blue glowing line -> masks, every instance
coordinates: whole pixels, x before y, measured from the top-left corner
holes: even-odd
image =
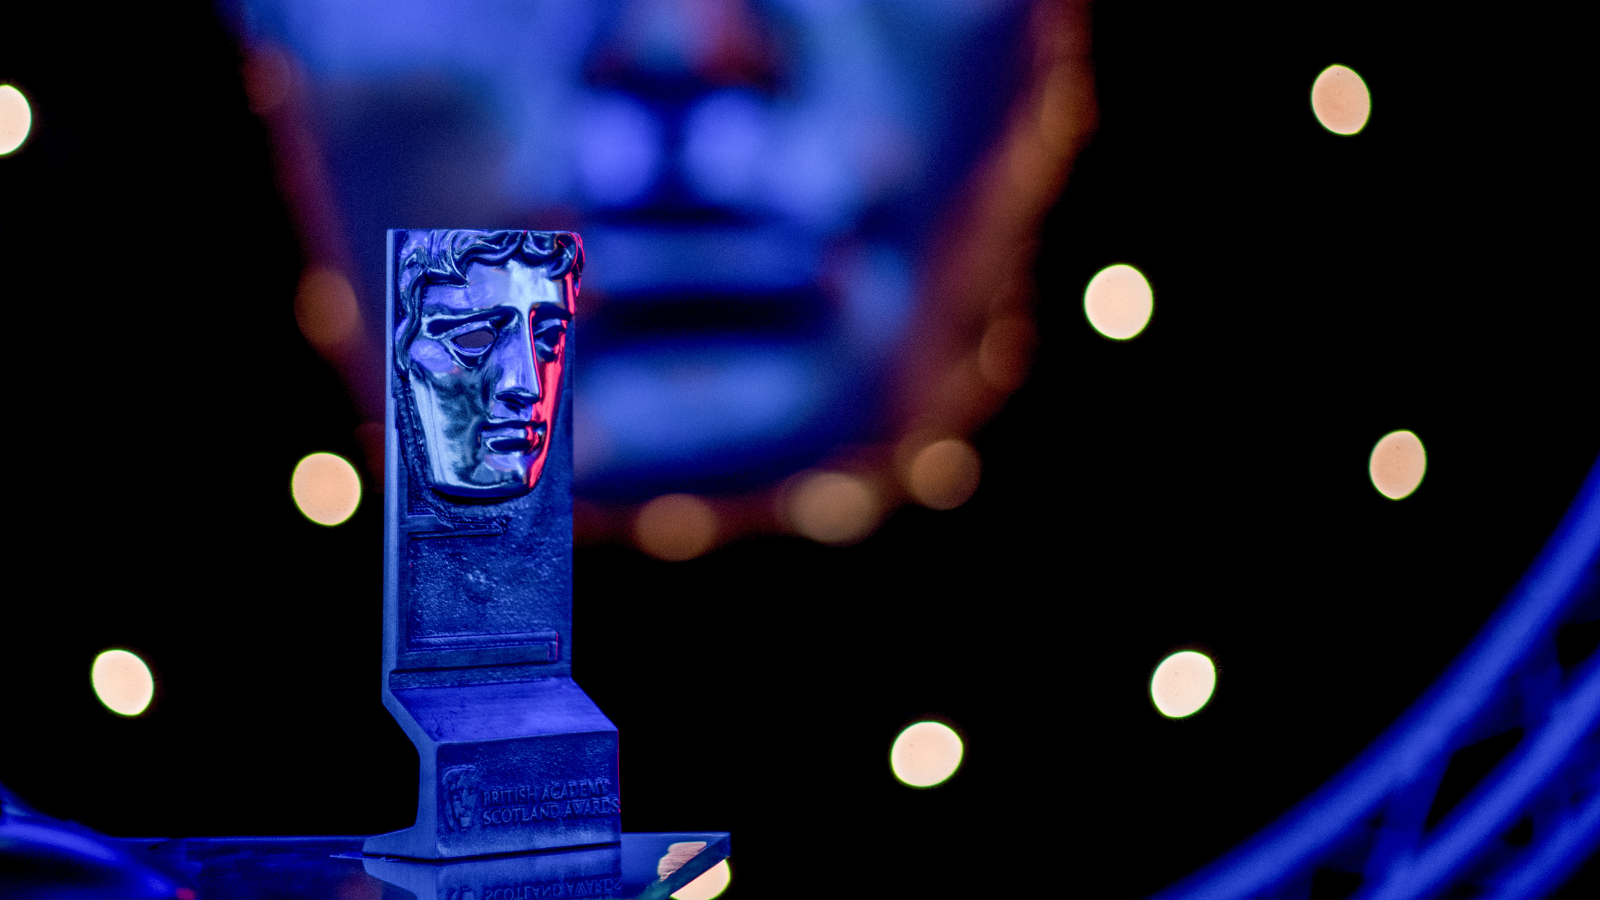
[[[1579,814],[1541,844],[1538,849],[1521,867],[1502,882],[1495,894],[1497,900],[1532,900],[1549,892],[1600,844],[1600,792],[1596,792]]]
[[[1496,771],[1479,794],[1468,800],[1439,830],[1439,836],[1409,864],[1397,872],[1369,895],[1372,900],[1393,900],[1418,896],[1438,885],[1469,860],[1472,853],[1512,821],[1535,792],[1549,779],[1571,750],[1600,717],[1600,654],[1588,663],[1579,687],[1551,710],[1547,722],[1536,737],[1525,742],[1513,759]]]
[[[1228,856],[1158,896],[1156,900],[1240,900],[1269,890],[1280,881],[1315,862],[1323,852],[1410,783],[1428,773],[1454,747],[1453,739],[1469,726],[1541,636],[1549,632],[1581,592],[1600,552],[1600,465],[1594,465],[1571,508],[1507,602],[1440,681],[1356,761],[1300,805]],[[1590,663],[1578,688],[1560,703],[1546,727],[1503,769],[1508,777],[1482,790],[1482,802],[1465,806],[1408,872],[1407,890],[1384,893],[1384,897],[1407,897],[1457,867],[1538,784],[1538,773],[1551,771],[1593,722],[1600,706],[1600,663]],[[1522,886],[1544,883],[1531,861],[1517,875]],[[1568,842],[1578,850],[1587,842],[1581,831]],[[1542,846],[1538,858],[1552,851]]]

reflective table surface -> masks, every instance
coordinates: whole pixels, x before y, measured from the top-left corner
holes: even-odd
[[[444,862],[427,862],[360,855],[365,836],[150,839],[116,839],[110,842],[144,857],[190,888],[177,895],[202,900],[324,900],[404,900],[543,900],[547,898],[665,898],[729,856],[729,834],[716,832],[623,834],[621,844]]]

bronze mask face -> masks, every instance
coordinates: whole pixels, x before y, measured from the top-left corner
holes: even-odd
[[[415,411],[422,430],[431,484],[439,493],[462,498],[504,498],[524,495],[537,483],[544,465],[563,375],[567,328],[573,309],[567,281],[550,279],[544,269],[513,260],[499,267],[474,261],[464,272],[466,284],[432,284],[422,291],[416,330],[404,354]]]

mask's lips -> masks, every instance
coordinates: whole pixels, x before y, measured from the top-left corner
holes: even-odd
[[[536,424],[531,422],[490,422],[482,429],[481,438],[486,449],[497,453],[523,453],[532,452],[542,447],[545,441],[546,427],[543,423]]]

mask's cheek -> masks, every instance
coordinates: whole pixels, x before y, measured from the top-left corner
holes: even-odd
[[[553,425],[554,414],[561,389],[561,381],[564,371],[564,338],[561,344],[557,344],[555,358],[549,361],[540,361],[538,364],[541,392],[534,420]]]
[[[474,389],[472,379],[431,377],[431,373],[424,373],[414,379],[413,392],[423,426],[429,457],[450,471],[475,466],[478,458],[478,433],[485,417],[485,410]]]
[[[459,373],[460,369],[454,358],[440,342],[420,337],[412,343],[409,354],[414,364],[435,375],[451,375]]]

